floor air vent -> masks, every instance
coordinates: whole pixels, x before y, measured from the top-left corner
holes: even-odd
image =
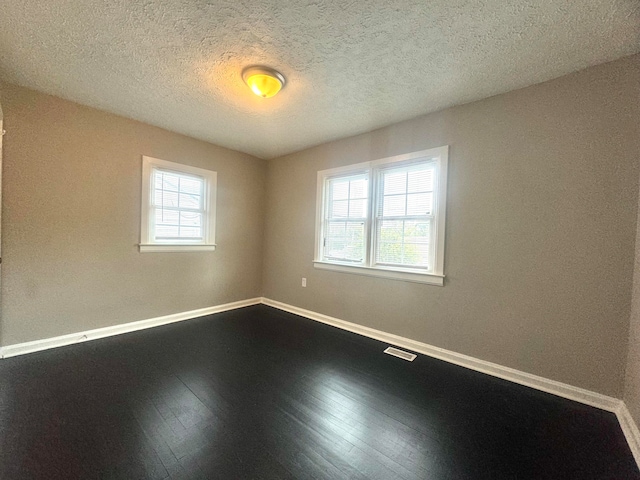
[[[383,351],[386,353],[403,359],[409,361],[413,361],[417,356],[417,355],[406,352],[393,347],[389,347]]]

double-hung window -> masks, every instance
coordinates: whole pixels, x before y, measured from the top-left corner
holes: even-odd
[[[316,256],[314,265],[318,268],[432,284],[443,285],[444,245],[448,148],[447,146],[318,172],[316,239]]]
[[[191,251],[215,249],[215,226],[216,172],[194,167],[143,156],[142,189],[141,234],[140,251]]]

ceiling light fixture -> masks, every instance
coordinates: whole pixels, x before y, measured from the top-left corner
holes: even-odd
[[[271,97],[277,94],[285,84],[285,79],[283,75],[275,70],[264,66],[252,66],[244,69],[242,73],[242,77],[245,82],[256,95],[265,98]]]

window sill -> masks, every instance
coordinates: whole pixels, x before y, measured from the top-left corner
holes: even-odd
[[[139,250],[141,253],[152,252],[188,252],[209,251],[213,251],[217,248],[215,244],[200,244],[196,245],[180,244],[175,245],[167,244],[139,244]]]
[[[410,271],[395,270],[378,268],[338,264],[318,261],[314,261],[314,267],[320,269],[329,270],[360,275],[371,276],[411,282],[442,286],[444,285],[444,275],[433,274],[429,273],[418,273]]]

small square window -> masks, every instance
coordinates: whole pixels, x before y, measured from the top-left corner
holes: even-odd
[[[142,186],[141,235],[140,252],[159,251],[180,251],[215,250],[215,206],[217,173],[212,171],[143,156]]]

